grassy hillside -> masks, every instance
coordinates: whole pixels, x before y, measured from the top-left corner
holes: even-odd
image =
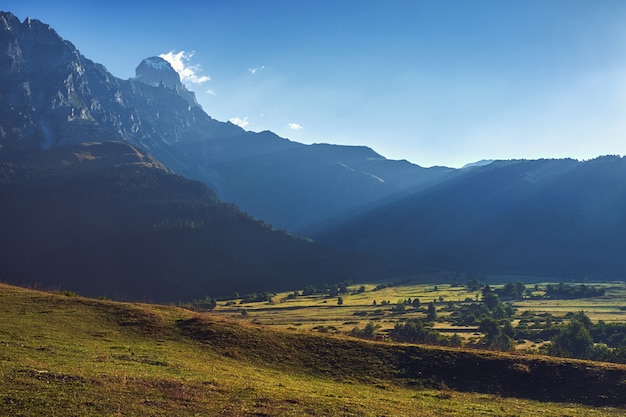
[[[513,356],[375,343],[314,334],[273,330],[238,324],[172,307],[118,303],[84,298],[71,295],[43,293],[0,284],[0,415],[27,416],[151,415],[156,416],[230,415],[235,416],[378,416],[382,415],[409,416],[513,415],[528,416],[626,415],[622,408],[593,408],[588,405],[540,402],[511,396],[575,400],[580,403],[624,406],[626,368],[580,362],[522,358]]]

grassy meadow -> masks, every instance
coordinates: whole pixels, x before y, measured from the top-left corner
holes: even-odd
[[[444,384],[412,379],[410,384],[397,379],[399,370],[390,365],[392,345],[305,332],[287,331],[234,322],[211,313],[201,314],[174,307],[95,300],[67,294],[44,293],[0,284],[0,415],[13,416],[288,416],[564,416],[605,416],[626,415],[626,410],[619,408],[595,407],[567,402],[542,402],[494,394],[466,392],[451,389]],[[435,350],[398,350],[403,355],[429,355],[457,354]],[[601,372],[618,372],[626,378],[626,368],[615,367]],[[537,364],[519,365],[525,375]],[[509,360],[504,356],[485,356],[482,360]],[[345,307],[359,309],[356,296]],[[367,304],[367,293],[361,295],[361,304]]]
[[[324,294],[318,294],[289,298],[293,292],[276,293],[270,302],[248,302],[242,303],[242,299],[219,301],[213,313],[223,317],[280,328],[339,333],[350,332],[355,326],[362,328],[372,321],[377,327],[379,332],[383,333],[393,328],[396,323],[412,318],[424,318],[427,303],[434,302],[439,318],[434,327],[450,333],[458,331],[461,336],[467,339],[479,335],[473,331],[476,326],[454,326],[445,319],[451,315],[448,306],[450,302],[458,306],[470,300],[481,300],[481,291],[469,291],[464,285],[442,284],[405,283],[377,290],[375,284],[364,284],[365,292],[357,292],[361,285],[350,285],[348,294],[340,294],[343,303],[338,305],[338,297],[329,297]],[[589,285],[605,288],[606,294],[601,297],[568,300],[536,299],[513,300],[509,302],[517,311],[517,319],[513,323],[519,322],[519,316],[525,312],[531,313],[530,318],[540,317],[546,313],[562,318],[569,312],[583,311],[594,323],[602,320],[608,323],[615,322],[626,322],[626,285],[622,282],[602,282]],[[408,306],[403,313],[394,311],[398,301],[417,298],[421,301],[421,308],[417,309]],[[495,289],[502,288],[503,284],[495,284],[490,287]],[[544,295],[542,290],[533,292],[534,295]],[[540,283],[536,284],[541,288],[549,283]],[[526,285],[531,290],[535,283]]]

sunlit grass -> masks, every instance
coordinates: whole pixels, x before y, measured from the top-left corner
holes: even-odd
[[[0,415],[15,416],[184,416],[207,415],[246,416],[457,416],[481,415],[488,416],[518,415],[523,416],[605,416],[624,415],[625,410],[539,402],[488,395],[397,385],[391,380],[372,380],[368,383],[359,382],[349,377],[310,375],[306,368],[278,368],[260,363],[247,356],[247,345],[235,346],[218,351],[202,341],[191,339],[178,331],[177,322],[198,316],[191,312],[171,307],[125,304],[54,294],[47,294],[0,285]],[[263,330],[241,329],[254,334]]]
[[[348,294],[340,294],[344,303],[340,306],[337,302],[337,297],[330,298],[321,294],[288,298],[290,292],[279,293],[274,296],[271,303],[259,302],[240,304],[240,300],[231,300],[228,306],[224,301],[218,303],[215,313],[229,318],[284,328],[303,330],[318,330],[336,332],[348,332],[357,326],[362,328],[370,322],[376,323],[380,331],[392,329],[397,322],[411,318],[421,318],[425,316],[424,311],[409,307],[401,314],[395,314],[393,310],[398,301],[419,298],[423,308],[432,301],[436,304],[439,316],[443,323],[436,324],[437,327],[450,328],[450,324],[445,322],[445,317],[449,315],[445,308],[449,302],[457,304],[470,300],[479,301],[481,297],[481,291],[468,291],[465,286],[445,284],[412,284],[408,283],[374,291],[375,285],[365,284],[366,292],[358,293],[359,283],[351,286]],[[626,284],[619,282],[607,282],[587,285],[602,285],[608,291],[604,297],[570,300],[535,300],[511,301],[512,305],[520,312],[527,311],[537,314],[549,313],[557,317],[563,317],[569,312],[585,311],[592,321],[619,322],[626,322]],[[242,310],[246,310],[247,315],[242,316]],[[491,285],[495,289],[503,285]],[[535,284],[528,284],[528,288],[533,288]],[[539,283],[540,288],[548,283]]]

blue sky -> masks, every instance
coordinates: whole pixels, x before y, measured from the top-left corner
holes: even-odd
[[[457,167],[480,159],[545,158],[571,157],[585,160],[607,154],[626,154],[626,0],[439,0],[355,1],[339,0],[297,1],[191,1],[170,2],[124,1],[4,0],[1,8],[22,18],[31,17],[52,25],[61,36],[71,41],[86,57],[104,65],[118,78],[129,79],[142,58],[171,53],[191,76],[184,81],[209,115],[221,121],[232,120],[253,131],[271,130],[286,138],[305,143],[319,142],[368,146],[390,159],[405,159],[423,166],[443,165]]]

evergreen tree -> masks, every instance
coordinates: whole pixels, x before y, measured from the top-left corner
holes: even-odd
[[[429,321],[435,321],[437,317],[436,308],[434,302],[432,302],[428,304],[428,306],[426,320]]]

